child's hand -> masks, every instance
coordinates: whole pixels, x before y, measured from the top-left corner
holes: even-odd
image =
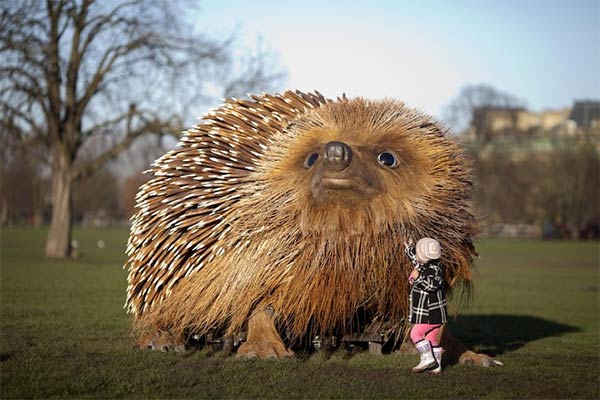
[[[404,242],[405,247],[407,247],[407,248],[412,246],[413,245],[413,241],[412,238],[409,238],[408,240]]]
[[[409,282],[413,282],[418,278],[419,274],[418,270],[414,268],[409,276]]]

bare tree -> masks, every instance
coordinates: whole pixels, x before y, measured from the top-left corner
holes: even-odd
[[[549,220],[558,220],[570,226],[568,234],[573,238],[578,238],[580,227],[590,223],[598,225],[600,221],[600,141],[598,137],[581,134],[569,140],[555,140],[545,168],[545,179],[538,183],[542,188],[543,198],[545,213],[544,217]]]
[[[36,225],[41,223],[44,212],[47,205],[48,179],[42,172],[46,167],[43,148],[38,144],[31,143],[25,146],[15,137],[11,135],[5,130],[0,130],[0,224],[14,223],[18,224],[26,222]]]
[[[462,130],[469,128],[473,129],[477,138],[485,142],[490,141],[492,133],[488,124],[487,118],[491,110],[501,110],[509,115],[512,120],[512,128],[516,127],[517,112],[525,107],[525,102],[519,99],[514,95],[500,91],[492,86],[484,84],[476,84],[463,87],[457,97],[449,103],[446,110],[446,114],[448,122],[457,129]]]
[[[233,37],[218,40],[194,33],[194,26],[183,17],[192,4],[179,1],[150,0],[97,1],[93,0],[10,0],[0,5],[0,110],[4,116],[1,127],[17,137],[24,143],[42,142],[50,155],[52,178],[52,217],[46,245],[46,256],[65,257],[70,253],[72,214],[72,182],[88,177],[125,149],[140,135],[179,132],[183,127],[185,111],[193,104],[203,100],[208,86],[220,85],[224,92],[238,92],[239,88],[268,90],[268,86],[282,75],[266,71],[260,52],[249,66],[249,70],[234,68]],[[93,159],[76,162],[81,148],[91,139],[100,135],[110,135],[113,142]],[[224,77],[223,70],[231,73]]]
[[[120,204],[120,194],[121,190],[118,178],[107,166],[99,170],[93,175],[87,179],[74,182],[73,189],[73,209],[74,219],[80,221],[84,224],[90,225],[90,222],[95,220],[98,216],[103,215],[105,220],[103,224],[109,221],[115,221],[122,220],[123,214]]]
[[[507,224],[536,224],[541,227],[545,224],[561,224],[569,227],[566,233],[575,239],[585,227],[599,226],[600,218],[600,142],[597,137],[581,135],[570,136],[563,133],[554,136],[538,137],[530,137],[517,143],[514,138],[509,137],[488,147],[483,155],[476,158],[474,173],[474,188],[475,212],[477,216],[491,222]]]

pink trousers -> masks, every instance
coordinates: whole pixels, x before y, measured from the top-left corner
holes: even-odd
[[[437,341],[438,334],[443,324],[415,324],[412,328],[410,334],[411,339],[415,344],[421,340],[426,339],[430,341],[432,346],[438,346],[438,339]]]

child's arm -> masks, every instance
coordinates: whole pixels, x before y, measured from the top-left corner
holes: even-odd
[[[406,254],[409,258],[414,267],[417,268],[419,267],[419,264],[416,258],[416,253],[415,246],[412,241],[412,239],[408,239],[410,240],[404,243],[405,247],[405,252]]]

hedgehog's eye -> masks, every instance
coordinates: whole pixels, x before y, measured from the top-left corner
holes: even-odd
[[[319,158],[319,154],[315,152],[308,155],[305,162],[305,167],[309,168],[313,165],[314,165],[318,158]]]
[[[398,166],[398,158],[396,154],[394,152],[390,151],[384,151],[380,153],[379,153],[377,157],[378,162],[382,165],[390,168],[394,168]]]

